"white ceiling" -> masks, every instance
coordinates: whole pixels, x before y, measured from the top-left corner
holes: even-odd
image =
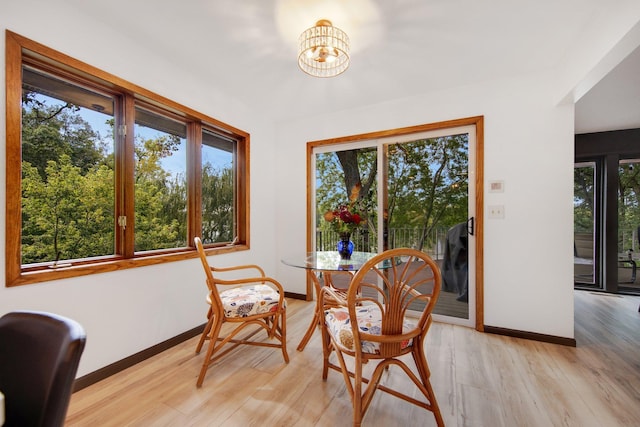
[[[575,118],[575,133],[585,133],[640,128],[640,47],[633,52],[576,103]]]
[[[610,0],[273,0],[157,0],[153,2],[118,0],[95,2],[80,0],[64,0],[75,8],[119,29],[120,34],[133,40],[151,55],[162,55],[185,65],[189,73],[212,82],[212,87],[276,120],[358,107],[443,89],[550,69],[558,65],[594,19],[611,7]],[[576,133],[621,127],[640,127],[640,99],[638,79],[640,67],[640,53],[636,53],[624,66],[614,72],[577,103]],[[329,79],[312,78],[297,68],[296,36],[322,18],[327,18],[350,35],[352,42],[352,65],[343,75]],[[636,83],[624,83],[631,78]]]

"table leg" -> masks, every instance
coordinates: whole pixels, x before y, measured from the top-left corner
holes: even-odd
[[[350,280],[353,276],[353,272],[349,271],[335,271],[333,272],[323,271],[323,284],[320,283],[316,271],[311,270],[307,270],[310,277],[314,285],[316,296],[316,304],[314,316],[306,332],[297,348],[298,351],[303,351],[314,332],[317,327],[322,327],[322,323],[324,315],[324,307],[320,307],[320,294],[322,286],[328,286],[344,296],[346,293]],[[337,286],[334,282],[333,275],[345,274],[348,275],[348,279],[346,283],[342,282],[337,284],[342,286]]]
[[[322,307],[320,307],[320,300],[319,298],[321,287],[320,283],[316,274],[313,270],[307,270],[308,274],[312,281],[315,289],[316,299],[316,306],[314,311],[314,315],[310,324],[305,334],[299,344],[297,348],[298,351],[303,351],[314,332],[317,327],[320,326],[320,322],[322,318]]]

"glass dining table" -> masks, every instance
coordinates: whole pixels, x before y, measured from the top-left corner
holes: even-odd
[[[337,274],[348,274],[352,276],[368,261],[378,253],[366,252],[360,252],[354,251],[349,260],[341,259],[338,251],[313,251],[300,256],[297,258],[286,258],[281,260],[283,264],[293,267],[305,269],[315,288],[316,300],[316,307],[314,311],[314,316],[306,332],[297,348],[298,351],[303,351],[316,328],[321,325],[322,315],[322,307],[320,306],[319,295],[323,286],[331,286],[339,291],[346,292],[349,284],[342,281],[345,286],[340,286],[336,284],[334,279]],[[391,267],[391,263],[387,266],[378,266],[384,268]],[[322,284],[318,277],[322,274]]]

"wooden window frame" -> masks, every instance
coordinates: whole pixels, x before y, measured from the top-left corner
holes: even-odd
[[[10,31],[6,31],[6,205],[5,285],[9,287],[119,270],[194,258],[198,256],[193,243],[193,237],[199,236],[202,224],[201,213],[201,162],[200,155],[202,130],[206,129],[227,136],[236,142],[236,154],[234,164],[236,178],[235,199],[235,217],[237,236],[233,243],[219,243],[207,245],[207,254],[217,254],[249,249],[249,152],[250,134],[117,77]],[[188,247],[141,252],[134,252],[134,227],[116,228],[115,255],[74,260],[71,266],[53,268],[47,265],[34,266],[21,264],[21,179],[22,139],[21,135],[22,83],[22,67],[25,62],[54,70],[56,75],[63,75],[108,90],[121,99],[121,108],[125,111],[114,112],[117,121],[122,120],[127,129],[134,129],[134,114],[136,102],[155,107],[164,113],[178,117],[187,124],[187,243]],[[123,215],[133,219],[135,214],[133,187],[133,132],[126,132],[124,143],[116,143],[115,188],[115,217]]]

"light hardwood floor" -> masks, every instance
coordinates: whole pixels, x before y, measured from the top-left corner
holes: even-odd
[[[434,323],[427,339],[427,353],[432,373],[432,382],[447,426],[640,426],[640,297],[600,295],[583,291],[575,291],[577,348],[480,333],[465,327]],[[326,383],[321,380],[321,349],[318,331],[302,353],[295,350],[311,318],[313,304],[289,299],[288,316],[288,343],[291,362],[285,366],[280,351],[257,347],[241,348],[228,355],[217,365],[212,366],[202,388],[195,386],[203,355],[194,354],[197,337],[137,365],[73,394],[68,413],[66,426],[351,426],[351,408],[342,377],[338,372],[330,371]],[[431,426],[436,424],[430,413],[379,391],[364,420],[363,426]],[[392,369],[386,379],[389,383],[405,382],[402,374]]]

